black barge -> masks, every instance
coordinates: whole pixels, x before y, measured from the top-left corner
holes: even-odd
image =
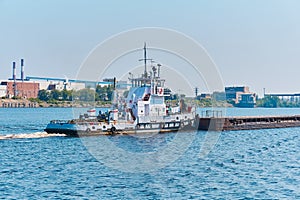
[[[293,115],[291,116],[247,116],[225,117],[197,117],[198,123],[198,130],[219,131],[245,130],[266,129],[279,128],[296,127],[300,127],[300,115]]]

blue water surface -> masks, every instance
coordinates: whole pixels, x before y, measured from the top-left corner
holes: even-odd
[[[298,187],[300,183],[300,128],[291,128],[222,132],[211,152],[204,157],[199,157],[200,152],[208,133],[201,131],[181,133],[183,138],[194,137],[192,142],[185,151],[181,152],[179,159],[169,163],[166,167],[150,172],[127,172],[119,168],[110,167],[102,160],[97,159],[89,152],[81,138],[54,137],[29,139],[29,138],[0,140],[0,199],[7,199],[300,199],[300,193]],[[53,119],[69,119],[73,117],[72,108],[17,108],[15,109],[0,109],[0,135],[42,132],[48,122]],[[175,139],[176,133],[155,134],[150,137],[118,136],[109,136],[108,139],[118,147],[126,152],[143,153],[160,151]],[[232,108],[227,111],[231,115],[251,115],[300,114],[300,109],[240,109]],[[97,141],[96,138],[91,137],[86,140]],[[114,152],[107,152],[107,156],[113,156]]]

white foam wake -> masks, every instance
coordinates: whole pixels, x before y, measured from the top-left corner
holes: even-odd
[[[55,137],[63,137],[67,135],[63,134],[49,134],[46,132],[37,132],[33,133],[19,134],[14,134],[0,135],[0,140],[15,139],[25,139],[38,138]]]

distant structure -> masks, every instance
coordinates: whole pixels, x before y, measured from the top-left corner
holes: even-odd
[[[250,91],[249,92],[249,87],[245,86],[234,86],[230,87],[225,87],[225,91],[226,97],[227,100],[236,99],[238,98],[238,94],[241,93],[249,93]]]
[[[271,94],[264,94],[264,97],[277,97],[281,99],[282,100],[290,101],[291,102],[300,101],[300,93],[280,93],[275,94],[269,93]]]
[[[223,92],[219,91],[215,91],[214,93],[213,91],[212,98],[213,99],[217,101],[225,101],[226,100],[226,96],[225,92],[221,91]]]
[[[231,87],[225,87],[226,100],[230,101],[234,101],[236,107],[246,107],[251,108],[255,107],[256,103],[256,94],[250,91],[248,86],[239,86],[237,87],[233,86]]]
[[[16,62],[12,62],[12,76],[9,80],[1,81],[0,86],[0,97],[6,97],[10,98],[14,97],[27,98],[36,98],[38,95],[39,87],[39,83],[34,82],[30,81],[25,81],[24,78],[24,59],[21,59],[21,70],[20,79],[17,78],[16,71],[17,65],[16,67]]]
[[[109,85],[113,84],[113,78],[107,78],[102,80],[104,81],[95,81],[83,80],[79,80],[64,78],[58,78],[44,77],[40,77],[26,76],[26,80],[33,80],[40,83],[40,89],[43,90],[76,90],[74,91],[80,90],[86,88],[94,88],[94,90],[97,85],[103,86],[105,85]],[[119,87],[123,87],[123,85],[127,87],[127,82],[118,81],[117,85],[117,89]]]
[[[66,81],[54,81],[51,80],[47,81],[38,81],[40,84],[40,89],[43,90],[56,90],[60,91],[65,90],[72,90],[77,91],[86,88],[86,84],[82,83],[73,83]]]
[[[20,77],[18,78],[16,73],[17,69],[17,65],[16,62],[12,62],[12,76],[8,80],[4,80],[0,81],[0,98],[11,98],[15,97],[22,98],[37,98],[40,90],[49,90],[47,91],[56,90],[60,90],[58,91],[67,90],[72,90],[77,91],[86,88],[96,89],[96,85],[104,86],[113,84],[115,78],[107,78],[100,82],[98,81],[79,80],[64,78],[39,77],[29,76],[25,76],[25,60],[21,58],[20,63]],[[128,87],[127,81],[118,81],[115,88],[125,91]]]
[[[21,80],[23,83],[24,79],[24,59],[21,59]]]
[[[197,99],[198,93],[199,88],[197,87],[196,86],[194,90],[195,92],[195,96]]]
[[[67,90],[76,90],[74,91],[80,90],[86,88],[87,84],[86,83],[82,81],[70,80],[67,78],[58,78],[44,77],[40,77],[26,76],[26,79],[24,80],[29,80],[37,82],[40,84],[40,90],[60,90],[58,91]]]
[[[212,94],[206,93],[202,93],[199,95],[197,95],[196,99],[198,100],[207,99],[211,99],[212,98]]]
[[[0,98],[6,97],[7,95],[7,86],[5,85],[0,85]]]
[[[6,88],[6,94],[5,96],[9,98],[15,97],[28,98],[36,98],[38,97],[39,87],[39,83],[32,82],[28,82],[16,81],[17,82],[11,81],[2,81],[0,85],[4,88],[2,89]]]
[[[124,90],[128,89],[128,86],[127,81],[117,81],[116,84],[116,89],[119,89]],[[104,78],[103,81],[105,83],[112,83],[114,82],[114,78]]]

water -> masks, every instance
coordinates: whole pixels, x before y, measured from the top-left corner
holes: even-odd
[[[300,193],[298,189],[300,182],[300,128],[289,128],[285,129],[274,129],[222,132],[216,145],[206,157],[200,158],[199,153],[207,132],[182,133],[181,137],[186,140],[195,136],[186,151],[181,152],[179,159],[156,171],[148,172],[124,172],[128,166],[108,167],[104,160],[98,160],[92,156],[84,144],[86,141],[99,142],[99,147],[106,148],[100,143],[105,138],[88,138],[84,141],[79,138],[55,137],[28,138],[0,140],[0,199],[246,199],[300,199]],[[72,118],[72,109],[62,108],[25,108],[23,109],[0,109],[0,135],[30,135],[44,134],[43,130],[50,119],[67,119]],[[120,149],[130,153],[145,152],[158,152],[175,139],[176,133],[170,133],[141,138],[141,137],[124,136],[106,137]],[[226,111],[228,115],[300,114],[300,109],[239,109],[233,108]],[[107,155],[113,157],[114,151]]]

